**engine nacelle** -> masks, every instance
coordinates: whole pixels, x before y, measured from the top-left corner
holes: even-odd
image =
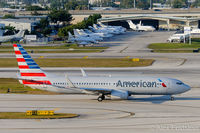
[[[112,96],[120,97],[122,99],[128,99],[129,95],[128,91],[117,90],[113,90],[111,93]]]

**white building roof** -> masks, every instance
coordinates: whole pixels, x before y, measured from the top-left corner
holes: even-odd
[[[39,21],[35,21],[26,19],[0,19],[0,21],[14,22],[19,23],[35,23]]]

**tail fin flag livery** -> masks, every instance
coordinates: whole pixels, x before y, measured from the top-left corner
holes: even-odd
[[[14,49],[16,56],[20,73],[18,78],[21,84],[35,88],[54,92],[72,94],[86,94],[99,95],[98,100],[99,101],[105,100],[105,96],[113,96],[118,97],[122,99],[128,99],[129,96],[134,95],[174,95],[183,93],[191,89],[190,87],[179,80],[170,78],[151,77],[139,76],[124,77],[120,76],[108,77],[88,76],[82,68],[81,71],[83,76],[74,76],[62,75],[58,76],[50,73],[44,72],[38,65],[25,50],[20,44],[13,44]]]
[[[17,60],[20,73],[21,82],[24,84],[51,84],[51,82],[46,80],[46,76],[47,76],[45,72],[43,72],[37,64],[31,57],[24,49],[21,45],[17,44],[13,44],[14,49],[16,57]]]

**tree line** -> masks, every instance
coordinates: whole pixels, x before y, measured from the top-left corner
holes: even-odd
[[[90,9],[90,7],[100,6],[104,7],[106,6],[122,8],[133,8],[134,6],[134,1],[135,3],[135,7],[138,8],[145,8],[150,7],[150,0],[117,0],[113,1],[109,0],[105,0],[97,1],[91,5],[92,4],[88,3],[88,0],[38,0],[39,2],[43,7],[36,6],[32,6],[31,4],[32,0],[24,0],[24,1],[26,4],[25,9],[28,11],[50,10],[55,9],[60,10],[58,9],[69,10],[85,10]],[[200,0],[196,0],[192,3],[188,3],[188,0],[152,0],[153,3],[157,3],[168,4],[172,7],[174,8],[193,7],[199,7],[200,5]],[[9,6],[6,2],[0,1],[0,7],[4,7]],[[20,8],[18,7],[12,6],[11,8]],[[115,2],[120,2],[120,4],[115,4]],[[50,4],[50,6],[47,6],[47,4]]]
[[[97,19],[101,18],[101,15],[99,14],[95,14],[91,15],[86,19],[83,20],[83,21],[76,24],[71,24],[71,22],[73,19],[71,14],[66,10],[61,9],[59,10],[53,10],[48,14],[47,18],[42,18],[35,28],[35,30],[33,34],[35,34],[39,33],[44,35],[45,36],[49,35],[53,31],[58,32],[58,34],[61,38],[62,37],[68,36],[68,32],[69,30],[72,34],[73,29],[84,29],[89,27],[87,26],[91,26],[95,23],[97,23]]]

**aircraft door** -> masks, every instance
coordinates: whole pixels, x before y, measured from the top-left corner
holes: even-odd
[[[170,82],[169,82],[165,84],[167,84],[166,90],[166,94],[167,93],[171,92],[173,88],[172,87],[171,85],[173,84]]]

